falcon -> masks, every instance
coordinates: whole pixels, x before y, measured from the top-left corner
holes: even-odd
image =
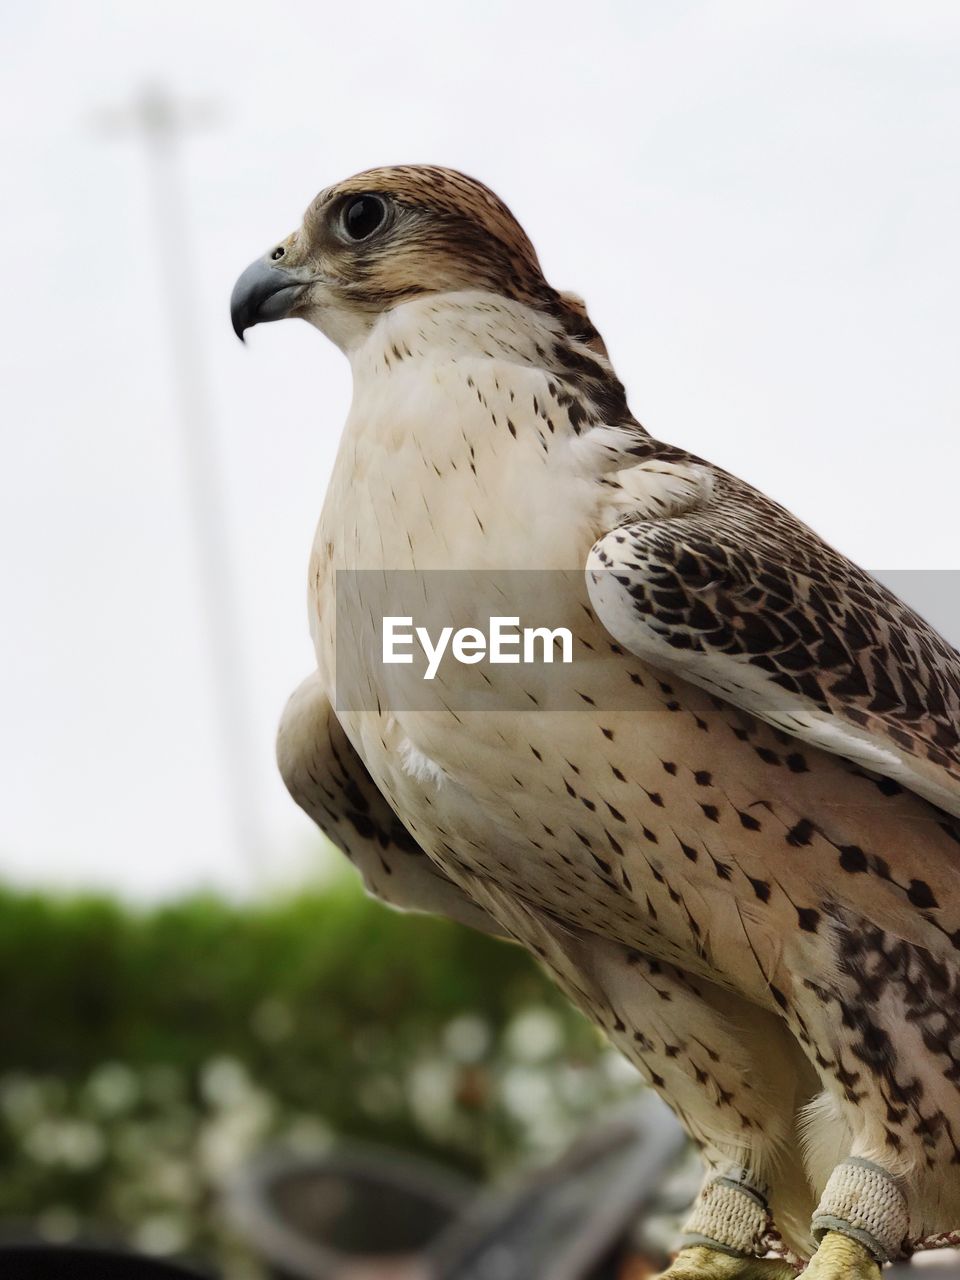
[[[293,797],[357,866],[371,892],[404,909],[435,912],[522,943],[669,1103],[704,1156],[705,1180],[668,1273],[672,1280],[778,1280],[794,1273],[782,1254],[793,1251],[816,1280],[877,1277],[881,1264],[946,1239],[960,1218],[960,656],[913,611],[781,507],[730,473],[652,436],[637,422],[583,301],[548,285],[531,242],[506,206],[481,183],[447,168],[406,166],[372,169],[320,192],[299,227],[240,275],[231,301],[235,332],[287,316],[305,318],[343,350],[352,365],[354,394],[309,561],[309,613],[318,669],[293,693],[278,731],[278,765]],[[559,584],[576,576],[584,595],[557,587],[552,623],[570,627],[577,653],[564,678],[575,704],[546,705],[546,669],[488,666],[484,679],[502,701],[478,710],[463,695],[475,668],[444,662],[432,702],[417,704],[361,634],[338,622],[338,581],[454,571],[482,581],[530,569]]]

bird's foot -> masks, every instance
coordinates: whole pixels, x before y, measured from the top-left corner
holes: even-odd
[[[655,1280],[795,1280],[795,1270],[781,1259],[738,1256],[702,1245],[696,1245],[681,1249],[668,1269]]]
[[[823,1237],[815,1255],[803,1274],[805,1280],[880,1280],[880,1266],[870,1251],[858,1241],[839,1232],[828,1231]]]

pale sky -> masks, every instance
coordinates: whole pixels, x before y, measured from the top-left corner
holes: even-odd
[[[495,187],[527,226],[552,283],[584,294],[644,425],[731,468],[774,495],[871,569],[960,569],[956,523],[960,425],[960,6],[953,0],[808,0],[429,2],[367,4],[13,0],[0,11],[3,278],[3,448],[0,469],[0,876],[28,883],[107,886],[144,900],[206,884],[242,893],[252,881],[237,852],[225,796],[156,259],[144,149],[136,138],[104,136],[98,112],[125,103],[147,81],[211,105],[213,118],[182,146],[197,327],[207,372],[240,613],[252,749],[250,797],[263,832],[260,883],[300,877],[323,860],[318,838],[286,796],[273,765],[273,730],[286,695],[312,665],[305,610],[306,557],[351,391],[345,359],[302,322],[257,328],[244,350],[231,333],[226,302],[237,273],[296,223],[317,189],[368,165],[422,160],[463,168]]]

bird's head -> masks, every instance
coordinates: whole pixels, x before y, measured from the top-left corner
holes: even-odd
[[[430,166],[398,166],[368,170],[322,191],[309,206],[299,229],[271,248],[245,270],[236,283],[231,300],[232,322],[238,337],[257,323],[292,316],[307,319],[347,352],[361,342],[382,312],[420,296],[459,290],[483,290],[518,300],[558,315],[572,315],[584,341],[597,337],[579,300],[556,292],[545,281],[533,245],[506,205],[482,183],[453,170]]]

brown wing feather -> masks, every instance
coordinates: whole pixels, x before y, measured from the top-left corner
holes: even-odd
[[[706,505],[671,518],[628,522],[611,531],[592,548],[587,582],[599,615],[616,639],[634,652],[715,691],[802,738],[892,775],[950,812],[960,813],[960,654],[911,608],[776,504],[737,479],[718,471],[713,496]]]

